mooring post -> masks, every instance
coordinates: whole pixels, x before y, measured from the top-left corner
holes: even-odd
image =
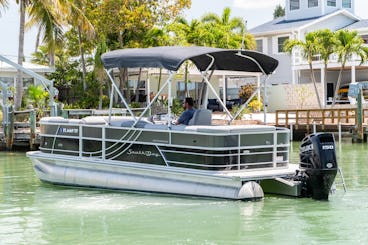
[[[4,132],[6,148],[7,150],[11,150],[13,146],[14,134],[14,110],[12,105],[8,105],[7,107],[6,105],[6,120],[4,124]]]
[[[29,142],[31,151],[32,150],[34,150],[36,134],[36,113],[34,109],[30,110],[29,114],[30,132],[30,137]]]
[[[290,123],[290,141],[293,141],[293,123]]]
[[[353,136],[353,143],[362,143],[364,140],[363,123],[363,117],[362,98],[362,88],[360,88],[357,100],[357,104],[356,123],[356,128],[354,129]]]
[[[339,145],[341,145],[342,131],[341,133],[342,127],[341,126],[341,122],[339,122],[338,125],[338,131]]]

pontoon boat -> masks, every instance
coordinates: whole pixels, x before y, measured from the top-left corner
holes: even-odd
[[[174,75],[185,61],[190,60],[202,74],[203,81],[212,92],[216,92],[210,81],[211,74],[214,70],[261,73],[265,78],[265,85],[268,76],[277,68],[278,61],[259,52],[243,50],[231,50],[203,47],[154,47],[156,48],[118,50],[106,53],[101,57],[112,84],[112,94],[117,93],[129,112],[129,116],[92,116],[79,119],[65,119],[61,117],[47,117],[41,119],[41,143],[39,151],[26,153],[32,159],[36,174],[43,181],[55,184],[132,191],[149,192],[242,200],[250,200],[262,198],[265,192],[300,197],[311,197],[317,199],[327,199],[337,171],[337,165],[333,135],[324,133],[310,135],[302,143],[300,150],[300,163],[294,164],[289,163],[289,129],[266,125],[233,125],[233,116],[228,112],[224,103],[216,93],[218,99],[229,118],[227,125],[212,125],[211,112],[205,108],[198,108],[188,125],[173,125],[169,115],[166,122],[156,123],[148,118],[149,109],[166,88],[169,94],[168,112],[170,116],[172,107],[171,85]],[[131,67],[163,68],[168,71],[169,76],[166,82],[138,117],[134,114],[114,81],[113,70],[117,68],[133,68]]]

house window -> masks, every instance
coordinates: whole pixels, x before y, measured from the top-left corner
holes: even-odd
[[[263,40],[262,39],[258,39],[257,41],[256,39],[256,51],[261,52],[263,52]]]
[[[277,47],[278,53],[281,53],[285,51],[283,49],[285,41],[286,41],[290,38],[287,36],[283,37],[278,37],[277,41],[278,43],[277,42],[278,48]]]
[[[189,95],[189,97],[196,98],[198,98],[200,93],[202,89],[202,83],[190,82],[187,83],[187,88]],[[185,92],[185,82],[181,81],[178,81],[177,86],[177,98],[183,101],[187,96],[187,94]]]
[[[308,0],[308,6],[309,8],[313,7],[317,7],[318,5],[318,0]]]
[[[342,7],[345,8],[351,8],[352,7],[351,4],[351,0],[342,0]]]
[[[327,6],[337,7],[336,6],[336,0],[327,0]]]
[[[296,10],[300,8],[300,0],[290,0],[290,10]]]

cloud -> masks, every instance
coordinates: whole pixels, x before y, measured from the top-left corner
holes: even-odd
[[[233,0],[233,7],[245,9],[257,9],[268,8],[276,6],[277,4],[281,4],[280,2],[282,1],[278,0],[237,0]]]

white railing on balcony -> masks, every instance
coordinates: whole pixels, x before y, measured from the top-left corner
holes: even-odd
[[[294,66],[303,65],[308,65],[308,62],[306,58],[304,57],[302,52],[293,52],[292,55],[292,63]],[[360,62],[361,60],[360,56],[355,54],[348,58],[347,63],[352,62]],[[329,56],[329,63],[339,63],[338,55],[334,53]],[[313,56],[313,63],[319,64],[324,62],[323,61],[320,54]]]

